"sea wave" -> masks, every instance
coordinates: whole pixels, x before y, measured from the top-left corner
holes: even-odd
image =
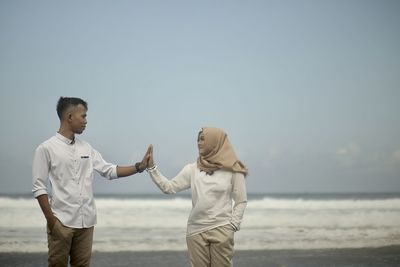
[[[330,248],[374,247],[400,244],[400,198],[393,197],[373,199],[341,198],[329,199],[313,198],[288,198],[264,196],[256,199],[250,198],[240,230],[235,236],[237,249],[297,249]],[[93,248],[100,251],[139,250],[185,250],[185,241],[186,223],[191,207],[191,199],[183,197],[159,198],[135,198],[101,197],[96,199],[98,217]],[[45,219],[36,200],[32,198],[0,197],[0,237],[0,251],[34,252],[47,250],[46,239]]]

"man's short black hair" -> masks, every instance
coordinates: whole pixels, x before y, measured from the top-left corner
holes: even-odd
[[[80,104],[84,106],[87,111],[88,107],[87,102],[79,98],[73,97],[60,97],[57,104],[57,113],[60,120],[61,120],[65,112],[67,111],[69,107],[73,106],[77,106]]]

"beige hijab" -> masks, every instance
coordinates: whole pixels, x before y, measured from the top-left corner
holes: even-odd
[[[202,132],[204,136],[204,147],[208,153],[204,156],[200,155],[197,160],[197,164],[200,170],[209,173],[213,172],[220,169],[229,171],[242,173],[246,176],[248,173],[248,171],[244,164],[236,157],[235,153],[226,133],[222,130],[217,128],[207,127],[203,127],[199,134]]]

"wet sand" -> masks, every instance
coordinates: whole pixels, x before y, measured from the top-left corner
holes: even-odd
[[[391,246],[379,248],[343,249],[300,250],[248,250],[236,251],[234,258],[234,267],[321,267],[325,266],[346,267],[391,267],[400,266],[400,246]],[[112,252],[98,252],[94,251],[92,258],[92,266],[97,267],[123,267],[140,266],[157,267],[161,266],[178,267],[190,266],[187,256],[186,251],[176,251]],[[47,253],[8,253],[0,252],[0,266],[5,267],[32,267],[47,266]]]

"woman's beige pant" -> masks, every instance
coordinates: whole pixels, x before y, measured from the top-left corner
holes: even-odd
[[[187,243],[191,265],[193,267],[228,267],[232,266],[232,260],[234,253],[234,231],[232,225],[225,225],[191,236],[186,237]]]
[[[48,266],[67,267],[68,265],[68,260],[69,258],[71,267],[85,267],[90,266],[91,253],[92,249],[93,233],[94,227],[78,229],[64,226],[57,220],[51,232],[48,228],[48,246],[49,250],[48,255]]]

